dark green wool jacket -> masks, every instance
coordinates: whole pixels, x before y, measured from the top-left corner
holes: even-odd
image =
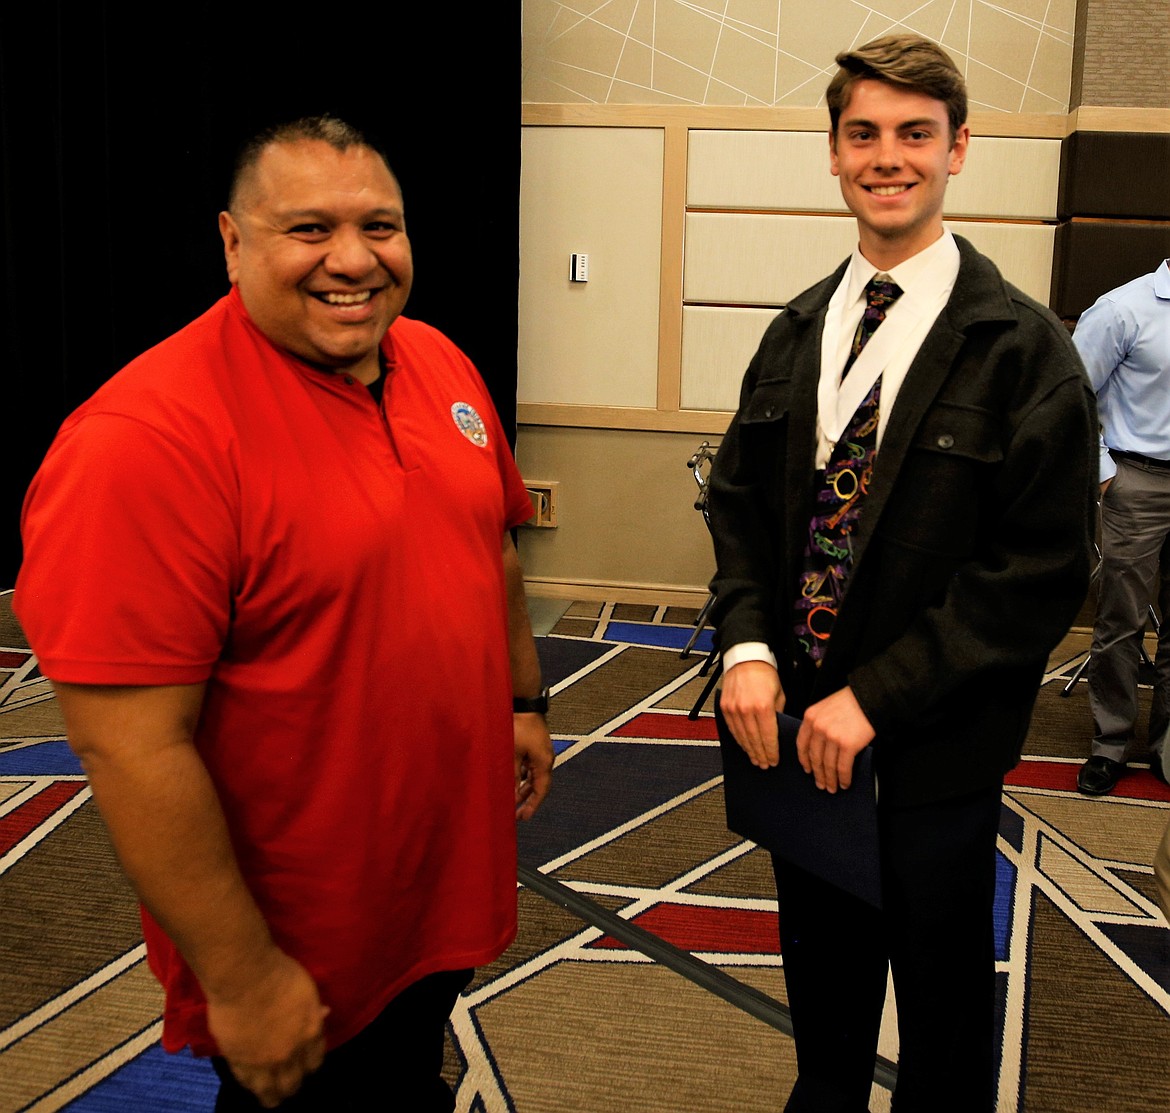
[[[994,264],[957,236],[962,260],[956,286],[908,371],[888,420],[854,542],[854,568],[821,669],[801,667],[793,630],[793,603],[814,497],[817,386],[825,311],[846,267],[795,298],[768,328],[744,378],[739,409],[717,453],[710,480],[709,505],[717,563],[714,617],[720,646],[763,640],[775,651],[791,713],[849,684],[876,731],[875,757],[883,802],[901,806],[942,799],[992,785],[1018,761],[1047,656],[1069,627],[1086,595],[1091,570],[1097,484],[1096,401],[1067,331],[1050,311],[1004,281]]]

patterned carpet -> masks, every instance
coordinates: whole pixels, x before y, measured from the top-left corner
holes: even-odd
[[[521,828],[520,934],[512,949],[478,975],[454,1014],[447,1067],[461,1113],[557,1113],[619,1109],[633,1113],[750,1113],[775,1109],[795,1076],[791,1042],[782,1030],[784,993],[769,867],[764,854],[725,831],[717,746],[708,707],[696,722],[686,716],[704,682],[696,676],[703,652],[681,661],[693,610],[577,602],[539,644],[555,697],[550,721],[560,754],[555,792],[535,821]],[[1170,935],[1154,905],[1150,857],[1170,813],[1170,792],[1136,764],[1111,798],[1092,801],[1075,793],[1075,773],[1088,743],[1088,709],[1082,685],[1065,698],[1060,690],[1087,650],[1087,636],[1074,632],[1054,654],[1023,763],[1013,775],[1003,810],[997,928],[1002,1026],[999,1111],[1137,1113],[1170,1108],[1170,1081],[1160,1066],[1170,1037]],[[201,1111],[210,1109],[215,1085],[205,1063],[162,1054],[157,1045],[160,996],[145,968],[134,902],[117,868],[51,697],[0,592],[0,1111]],[[879,1051],[891,1063],[898,1058],[891,1003]],[[875,1083],[870,1109],[889,1110],[889,1092]]]

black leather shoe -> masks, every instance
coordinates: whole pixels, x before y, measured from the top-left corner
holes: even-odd
[[[1084,763],[1079,772],[1077,782],[1078,791],[1085,795],[1096,796],[1105,795],[1113,790],[1125,769],[1125,763],[1112,760],[1103,756],[1092,756]]]
[[[1150,773],[1159,781],[1163,784],[1170,786],[1170,784],[1164,771],[1161,755],[1157,754],[1151,754]]]

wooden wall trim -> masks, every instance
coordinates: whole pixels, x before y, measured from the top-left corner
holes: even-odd
[[[1086,106],[1082,105],[1069,114],[1068,135],[1075,131],[1114,132],[1170,132],[1170,108],[1134,108]]]
[[[550,104],[522,104],[521,121],[522,126],[667,127],[673,125],[693,129],[758,130],[827,132],[827,109],[802,107],[783,108],[718,106]],[[971,111],[969,121],[973,134],[1013,138],[1062,138],[1071,130],[1068,116],[1037,113],[1005,113],[983,110]],[[1134,130],[1119,123],[1114,130]],[[1119,113],[1127,110],[1093,110]],[[1161,110],[1132,110],[1154,112]]]
[[[570,104],[529,103],[521,105],[521,124],[531,126],[662,127],[676,125],[688,128],[725,128],[729,129],[819,131],[826,130],[827,110],[818,108],[782,108],[672,105]]]
[[[681,123],[664,127],[661,260],[659,292],[659,337],[657,383],[657,410],[665,412],[678,411],[680,406],[683,315],[683,284],[688,144],[689,129]]]
[[[529,103],[521,106],[521,124],[527,126],[683,127],[748,130],[827,131],[827,109],[796,107],[782,108],[720,106],[549,104]],[[1170,132],[1170,108],[1117,107],[1082,105],[1067,114],[1005,113],[983,110],[971,111],[969,121],[973,134],[1014,138],[1062,138],[1075,130]]]
[[[602,602],[622,602],[700,608],[707,600],[709,594],[702,585],[684,586],[656,583],[625,583],[610,581],[547,578],[525,576],[525,586],[528,594],[532,597]],[[703,654],[699,653],[695,656],[696,664],[702,662]]]
[[[731,412],[690,410],[665,411],[636,408],[525,402],[517,404],[517,424],[529,426],[583,428],[689,433],[722,437],[732,416]]]

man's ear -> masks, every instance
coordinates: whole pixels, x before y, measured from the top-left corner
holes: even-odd
[[[970,131],[969,126],[965,124],[957,130],[950,152],[948,168],[948,174],[953,175],[957,174],[963,169],[970,139]]]
[[[228,211],[221,211],[218,218],[219,231],[223,240],[226,268],[229,280],[234,286],[237,282],[240,240],[240,232],[237,224]]]
[[[839,165],[837,156],[836,135],[834,129],[830,129],[828,136],[830,155],[830,172],[835,176],[839,176]]]

